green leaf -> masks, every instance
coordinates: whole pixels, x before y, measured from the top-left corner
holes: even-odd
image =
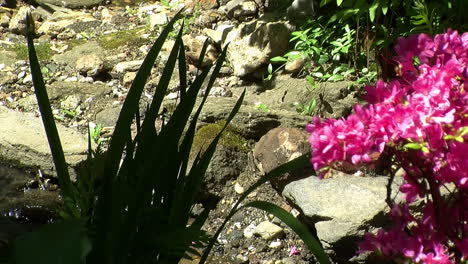
[[[71,182],[68,169],[57,128],[55,124],[54,117],[50,104],[47,92],[34,46],[33,37],[34,34],[33,29],[34,22],[30,13],[28,13],[26,17],[28,53],[29,57],[32,79],[39,108],[51,151],[59,182],[61,188],[61,192],[65,200],[75,200],[76,190]]]
[[[419,143],[408,143],[403,146],[404,148],[418,150],[422,148],[422,145]]]
[[[249,203],[242,207],[238,211],[246,207],[252,207],[260,209],[269,213],[275,216],[279,219],[294,231],[303,241],[309,249],[314,255],[317,259],[320,264],[331,264],[330,258],[327,255],[321,245],[303,224],[289,213],[287,211],[276,205],[268,202],[262,201],[255,201]]]
[[[277,56],[272,58],[269,60],[272,62],[285,62],[289,61],[285,58],[281,56]]]
[[[63,220],[52,224],[48,224],[36,231],[28,233],[14,241],[13,246],[13,254],[14,263],[19,264],[44,263],[51,264],[82,264],[86,263],[86,257],[91,249],[91,243],[86,234],[86,221],[74,219],[72,220]]]
[[[343,0],[337,0],[336,2],[337,6],[340,6],[342,4]]]
[[[369,13],[370,21],[373,22],[374,22],[376,11],[380,4],[378,0],[374,0],[373,4],[371,5],[369,9]]]

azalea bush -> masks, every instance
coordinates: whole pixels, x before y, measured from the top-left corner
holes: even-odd
[[[375,234],[368,233],[360,246],[360,253],[371,251],[382,257],[395,260],[405,258],[415,263],[466,263],[468,259],[468,107],[468,96],[465,85],[468,75],[468,32],[460,35],[457,31],[449,30],[444,34],[436,35],[432,38],[424,33],[399,39],[395,49],[396,78],[388,82],[378,81],[375,86],[367,86],[366,100],[368,104],[364,106],[356,105],[353,113],[346,118],[321,120],[317,117],[305,128],[311,134],[309,139],[312,149],[311,164],[323,177],[330,168],[339,167],[357,170],[372,167],[376,169],[383,164],[394,173],[397,168],[404,168],[404,181],[399,190],[405,194],[405,203],[393,205],[390,214],[395,224],[388,230],[380,230]],[[418,202],[420,210],[412,208]]]

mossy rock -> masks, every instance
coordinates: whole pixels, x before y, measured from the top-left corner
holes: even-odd
[[[192,148],[191,157],[193,157],[201,150],[203,153],[209,145],[220,131],[227,121],[222,120],[215,123],[206,125],[200,128],[196,133],[194,139]],[[223,133],[218,143],[218,145],[238,151],[243,152],[248,152],[250,149],[248,145],[248,141],[243,137],[242,138],[240,129],[231,125],[229,125]]]
[[[100,36],[98,40],[100,46],[107,50],[115,49],[125,45],[135,47],[137,47],[149,41],[140,37],[145,31],[145,27],[138,27],[133,29],[119,31],[104,35]]]

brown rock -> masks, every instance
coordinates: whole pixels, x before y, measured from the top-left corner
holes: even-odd
[[[304,130],[296,128],[289,128],[279,127],[271,130],[261,138],[256,145],[253,153],[256,166],[263,173],[267,173],[273,169],[310,151],[310,147],[308,143],[308,133]],[[287,183],[310,176],[313,172],[312,166],[309,168],[296,170],[281,177],[276,178],[271,181],[273,187],[276,189],[281,191]]]

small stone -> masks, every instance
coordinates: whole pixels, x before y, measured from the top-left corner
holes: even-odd
[[[255,228],[254,233],[256,235],[260,235],[263,239],[267,240],[271,240],[279,238],[284,234],[284,229],[268,221],[263,221]]]
[[[24,84],[28,84],[32,83],[32,76],[33,75],[30,74],[26,75],[22,82]]]
[[[166,24],[168,22],[168,18],[166,14],[164,13],[155,13],[157,14],[152,14],[148,16],[148,21],[150,28],[155,28],[153,27],[158,26]]]
[[[245,190],[244,189],[237,181],[234,187],[234,189],[237,194],[241,194],[244,193]]]
[[[282,245],[281,241],[275,240],[277,241],[272,241],[269,245],[270,248],[277,248],[281,246]]]
[[[252,223],[246,227],[243,231],[243,234],[245,238],[252,238],[254,234],[254,230],[256,229],[256,226]]]
[[[22,72],[18,73],[17,78],[19,79],[23,79],[21,78],[25,77],[26,73],[25,71],[20,71]]]
[[[82,74],[84,74],[88,76],[95,76],[103,71],[104,63],[102,59],[98,56],[94,54],[89,54],[91,55],[86,55],[79,58],[76,62],[75,67],[78,72]]]
[[[123,84],[125,87],[129,87],[132,83],[135,78],[136,74],[136,72],[126,72],[123,78]]]
[[[291,61],[288,61],[285,66],[285,70],[288,72],[292,73],[296,73],[298,72],[304,67],[305,63],[305,58],[302,57]]]
[[[241,254],[238,254],[235,259],[236,263],[241,264],[248,263],[249,261],[248,257]]]
[[[130,61],[122,62],[118,63],[115,67],[115,71],[118,73],[123,73],[129,71],[137,71],[140,67],[143,62],[143,60],[133,60],[135,61]]]

